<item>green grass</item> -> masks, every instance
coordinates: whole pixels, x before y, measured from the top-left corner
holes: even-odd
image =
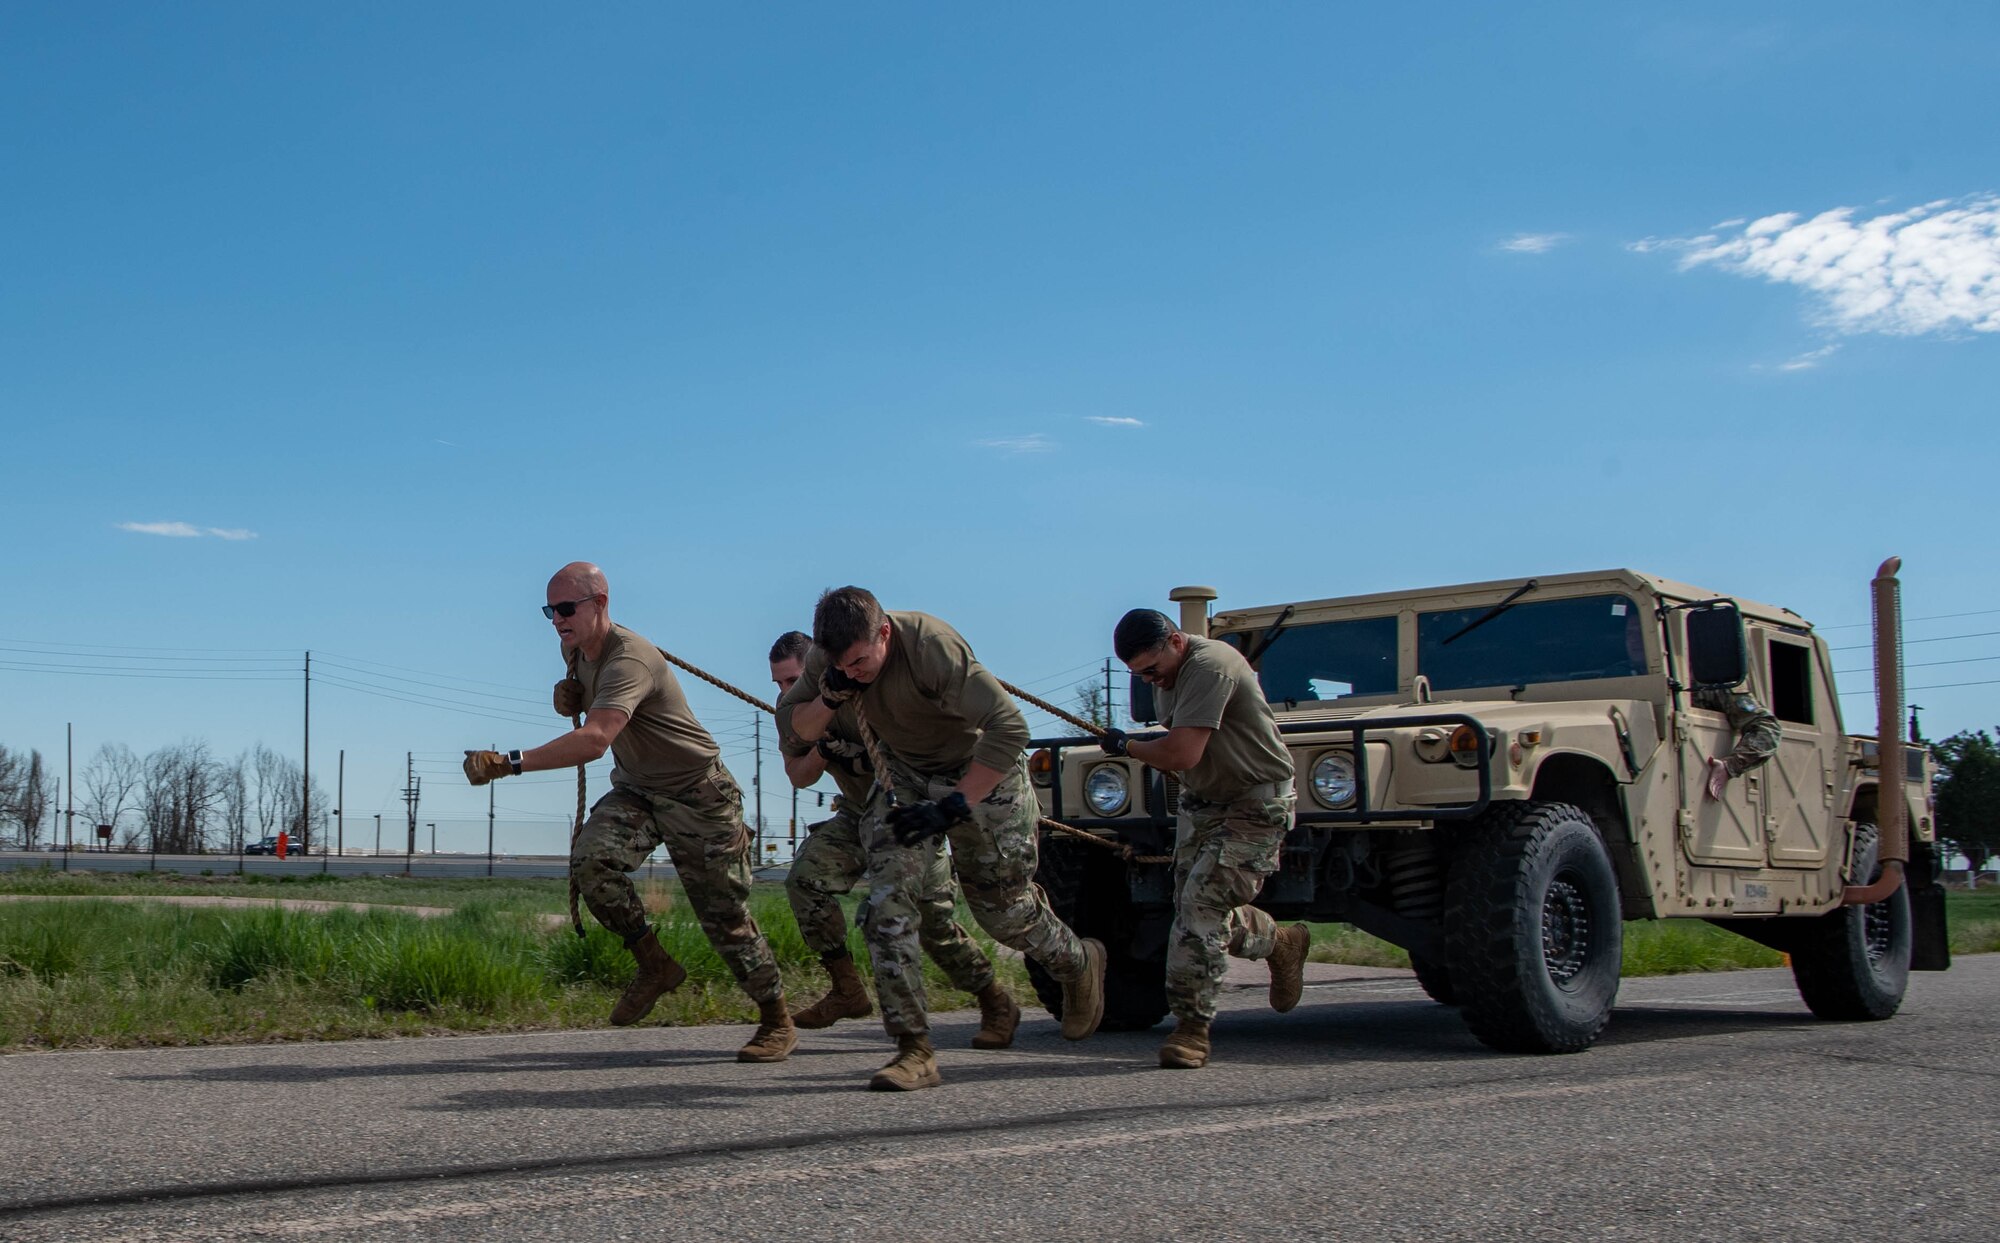
[[[183,1044],[600,1026],[634,968],[619,939],[587,920],[585,939],[540,918],[566,902],[562,882],[538,882],[524,892],[501,893],[494,901],[460,899],[451,915],[426,919],[394,910],[311,912],[88,901],[0,903],[0,1050]],[[755,1009],[711,949],[676,887],[641,886],[658,919],[662,943],[688,968],[690,981],[660,1003],[649,1023],[754,1022]],[[750,899],[796,1005],[824,991],[826,977],[801,939],[778,885],[759,885]],[[971,1004],[929,967],[932,1007],[943,1011]],[[365,882],[338,882],[296,896],[355,902]],[[1021,963],[995,956],[1003,983],[1029,997]],[[297,886],[261,886],[271,896],[293,896]],[[434,889],[417,905],[440,905]],[[133,893],[130,883],[104,889]],[[246,886],[225,891],[251,897]]]
[[[326,912],[91,901],[0,903],[0,1049],[187,1044],[599,1026],[632,973],[632,960],[619,941],[586,917],[586,938],[546,920],[567,906],[562,880],[303,879],[0,872],[0,892],[76,897],[194,894],[447,907],[453,914],[428,919],[389,909]],[[648,1020],[674,1024],[752,1021],[754,1011],[700,931],[675,884],[641,882],[666,947],[689,968],[690,980]],[[1777,966],[1779,955],[1709,924],[1678,920],[1627,924],[1624,973],[1630,976]],[[758,884],[751,901],[796,1004],[820,994],[825,978],[801,939],[779,885]],[[1954,953],[2000,952],[2000,890],[1949,893],[1948,909]],[[1405,952],[1344,924],[1313,924],[1313,961],[1406,968]],[[933,1007],[942,1011],[971,1004],[927,964]],[[1004,983],[1025,999],[1030,996],[1019,959],[994,955]],[[857,930],[849,945],[864,953]]]

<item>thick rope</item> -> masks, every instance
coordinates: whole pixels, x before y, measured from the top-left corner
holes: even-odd
[[[1104,848],[1120,852],[1125,861],[1137,863],[1171,863],[1172,855],[1139,856],[1133,847],[1046,817],[1038,817],[1038,827],[1086,840]],[[856,716],[861,738],[875,772],[875,788],[883,792],[892,807],[896,802],[893,786],[886,778],[888,767],[881,746],[857,701]],[[745,702],[775,715],[774,707],[725,681],[661,649],[661,656],[700,679]],[[1001,680],[1003,689],[1050,714],[1097,737],[1107,733],[1103,728],[1067,712],[1028,692]],[[579,768],[579,809],[582,805],[581,772]]]
[[[697,667],[661,649],[660,653],[664,659],[704,681],[750,705],[775,716],[776,710],[774,706]]]
[[[1108,731],[1103,727],[1070,713],[1035,695],[1000,679],[1000,685],[1011,694],[1065,722],[1083,730],[1096,737],[1105,736]]]

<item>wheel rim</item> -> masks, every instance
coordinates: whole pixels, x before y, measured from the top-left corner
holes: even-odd
[[[1894,937],[1893,917],[1890,909],[1891,903],[1886,901],[1863,906],[1863,938],[1865,954],[1871,969],[1879,968],[1890,953]]]
[[[1542,910],[1542,944],[1545,968],[1551,981],[1560,987],[1567,987],[1582,973],[1588,964],[1593,942],[1593,920],[1585,892],[1572,872],[1563,872],[1552,882],[1545,897]]]

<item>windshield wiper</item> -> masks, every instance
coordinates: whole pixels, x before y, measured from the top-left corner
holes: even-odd
[[[1519,598],[1536,589],[1538,585],[1537,580],[1529,580],[1486,612],[1467,624],[1450,636],[1440,642],[1440,646],[1448,645],[1470,632],[1487,623],[1510,609]]]
[[[1295,610],[1295,606],[1287,605],[1272,624],[1259,637],[1254,648],[1245,654],[1246,663],[1255,668],[1258,661],[1271,645],[1284,627],[1286,622]]]

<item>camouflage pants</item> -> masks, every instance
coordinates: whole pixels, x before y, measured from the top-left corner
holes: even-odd
[[[570,866],[584,901],[601,925],[631,941],[646,933],[649,919],[628,874],[663,843],[705,936],[749,996],[760,1004],[783,996],[776,960],[748,908],[752,843],[741,813],[741,792],[727,771],[719,763],[704,779],[675,797],[617,785],[593,807],[572,849]]]
[[[1038,855],[1036,828],[1039,807],[1029,787],[1024,760],[981,802],[972,807],[973,821],[948,831],[952,866],[976,921],[993,939],[1034,959],[1060,981],[1081,976],[1086,965],[1080,940],[1052,911],[1042,890],[1033,881]],[[926,847],[900,847],[885,823],[885,804],[878,799],[861,819],[860,837],[866,856],[866,917],[862,925],[873,962],[877,995],[887,1031],[893,1036],[927,1034],[929,1029],[919,950],[920,901],[928,855]],[[894,782],[898,799],[905,802],[942,798],[956,786],[955,776],[922,777],[897,772]]]
[[[1229,955],[1253,960],[1270,956],[1277,926],[1269,914],[1248,904],[1256,897],[1269,875],[1277,869],[1282,843],[1293,822],[1295,799],[1247,800],[1225,805],[1200,803],[1182,792],[1175,855],[1175,917],[1169,943],[1165,985],[1171,1011],[1180,1019],[1213,1020],[1218,989]]]
[[[813,825],[806,843],[797,852],[786,882],[787,896],[807,946],[822,956],[846,951],[847,924],[837,898],[853,890],[864,875],[867,860],[860,841],[861,816],[844,803],[832,819]],[[959,990],[977,993],[993,981],[992,963],[957,921],[955,891],[943,841],[934,841],[916,894],[919,943]],[[857,914],[865,924],[866,908]]]

